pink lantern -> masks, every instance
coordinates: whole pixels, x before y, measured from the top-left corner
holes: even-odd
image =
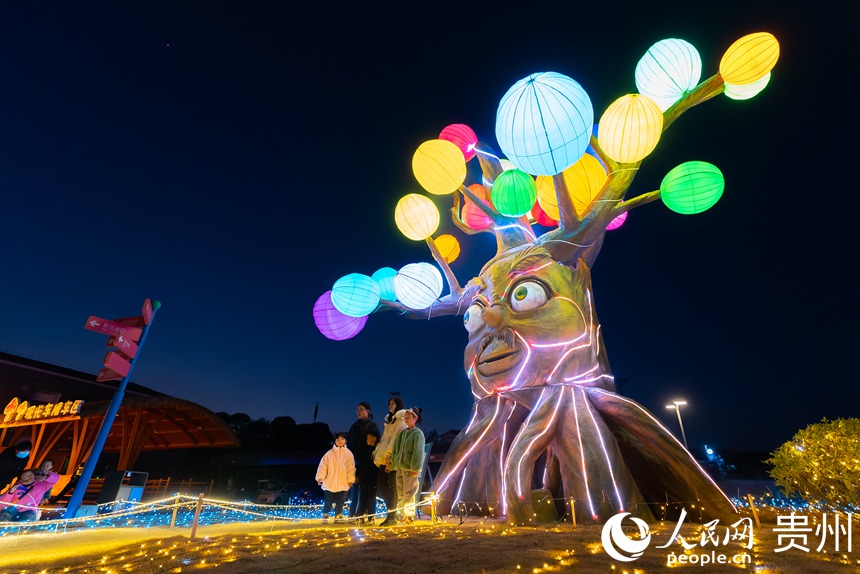
[[[613,230],[621,227],[626,220],[628,213],[629,212],[625,212],[620,215],[616,217],[607,225],[606,230]]]
[[[313,315],[315,324],[321,333],[327,338],[338,341],[352,338],[362,330],[367,321],[367,316],[355,317],[348,316],[337,310],[331,300],[331,291],[329,290],[320,296],[315,303],[313,309]]]
[[[466,197],[461,213],[461,218],[468,227],[475,230],[482,230],[492,226],[492,220],[470,199]],[[487,202],[488,198],[488,194],[485,188],[479,184],[472,184],[468,186],[469,190],[479,198]]]
[[[468,126],[464,124],[451,124],[444,128],[441,132],[438,139],[446,140],[455,144],[462,152],[466,162],[470,161],[475,155],[474,149],[478,142],[477,134]]]

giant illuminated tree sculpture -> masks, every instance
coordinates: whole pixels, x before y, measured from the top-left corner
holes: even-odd
[[[546,487],[560,500],[574,499],[577,520],[602,520],[621,510],[653,520],[653,505],[681,502],[696,506],[700,518],[727,516],[736,510],[680,443],[649,413],[635,402],[616,394],[594,307],[590,271],[608,230],[619,226],[632,208],[660,199],[672,210],[689,215],[709,209],[723,193],[723,176],[714,165],[697,161],[686,162],[667,173],[658,190],[625,199],[640,163],[656,146],[662,133],[686,110],[724,92],[734,100],[750,97],[765,87],[778,56],[778,41],[766,32],[741,37],[726,52],[715,75],[699,84],[701,61],[692,45],[676,38],[657,42],[639,62],[635,76],[639,93],[623,96],[606,108],[593,137],[593,108],[585,91],[571,78],[555,73],[536,73],[516,83],[503,98],[497,112],[496,137],[505,158],[500,158],[464,124],[445,127],[439,138],[420,145],[413,158],[413,170],[420,185],[433,195],[453,195],[452,220],[464,233],[492,232],[497,240],[497,254],[462,288],[448,265],[460,252],[456,239],[449,235],[434,236],[439,226],[440,214],[431,198],[417,193],[404,196],[394,209],[397,226],[409,239],[426,241],[451,291],[443,297],[443,276],[431,263],[413,263],[397,271],[386,267],[369,276],[354,273],[341,278],[317,303],[313,312],[319,329],[331,339],[344,339],[360,332],[365,316],[376,310],[394,309],[414,318],[461,314],[469,335],[464,364],[475,400],[472,420],[454,441],[435,480],[443,513],[460,501],[479,502],[484,513],[505,513],[513,523],[533,520],[532,488]],[[465,185],[466,164],[477,155],[483,175],[482,184]],[[531,221],[553,228],[536,237]]]

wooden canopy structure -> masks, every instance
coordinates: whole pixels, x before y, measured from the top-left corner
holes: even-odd
[[[238,447],[238,439],[226,423],[214,413],[193,402],[162,395],[149,397],[135,396],[125,398],[114,421],[103,450],[108,453],[119,453],[118,470],[127,470],[133,467],[139,455],[145,451],[207,447]],[[49,419],[11,423],[0,423],[0,445],[12,445],[27,438],[33,443],[29,467],[38,466],[49,457],[59,469],[61,462],[66,473],[71,474],[89,456],[110,401],[100,401],[83,404],[78,418],[56,421]]]

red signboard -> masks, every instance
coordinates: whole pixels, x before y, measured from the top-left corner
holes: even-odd
[[[106,355],[104,362],[104,366],[113,371],[125,377],[129,373],[131,365],[128,361],[123,358],[116,352],[112,351]]]
[[[102,368],[99,372],[96,379],[97,382],[100,382],[112,380],[121,380],[124,376],[119,374],[108,368]]]
[[[113,319],[114,322],[122,324],[128,326],[141,328],[145,326],[145,321],[143,316],[138,316],[134,317],[129,317]]]
[[[148,297],[144,302],[142,310],[142,314],[145,324],[149,324],[152,318],[153,312],[150,299]]]
[[[133,359],[138,351],[138,345],[133,342],[127,337],[123,335],[114,338],[116,339],[114,344],[123,355],[129,359]]]
[[[126,325],[115,321],[111,321],[94,316],[90,316],[85,325],[85,329],[109,335],[124,335],[134,340],[139,340],[142,333],[141,328]]]

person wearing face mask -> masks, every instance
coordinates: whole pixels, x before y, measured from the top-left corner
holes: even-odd
[[[0,492],[4,491],[11,481],[18,477],[21,473],[27,467],[32,447],[32,443],[28,440],[24,440],[13,446],[8,447],[0,453]]]

